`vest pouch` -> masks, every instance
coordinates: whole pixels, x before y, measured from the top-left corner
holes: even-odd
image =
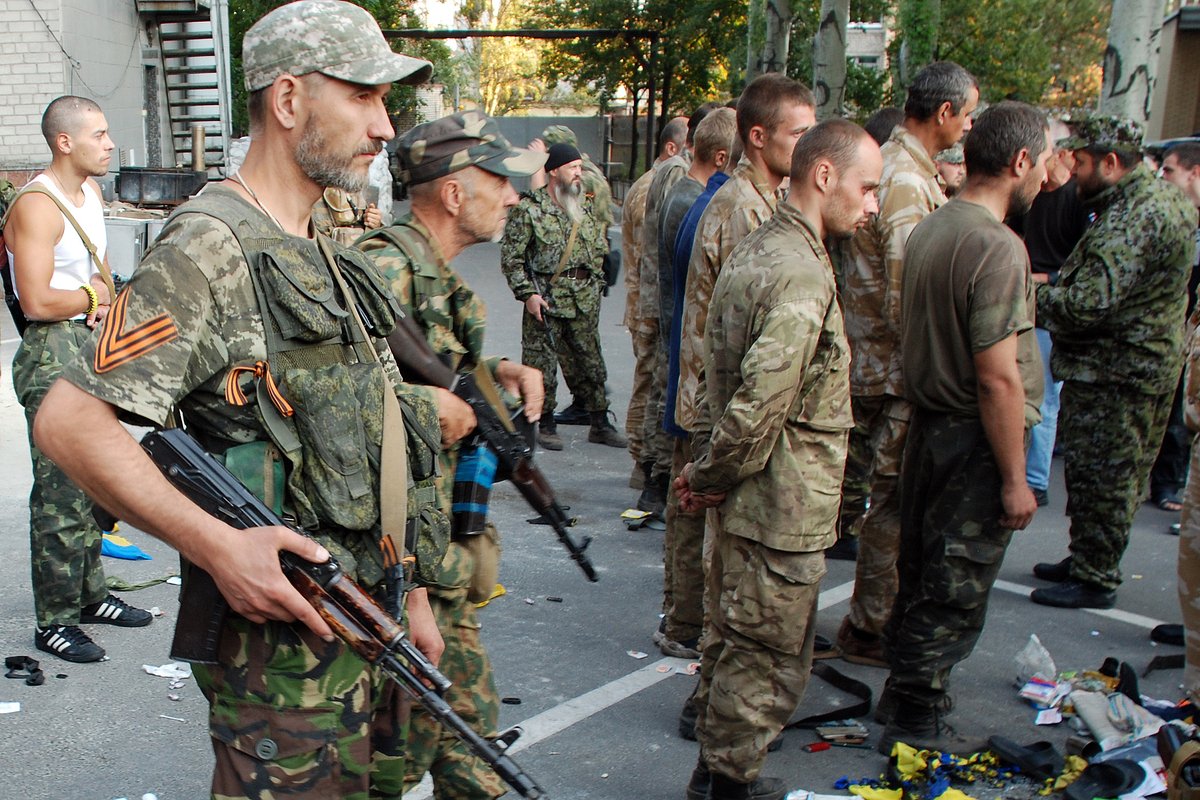
[[[339,336],[342,320],[348,315],[335,300],[335,286],[315,243],[290,237],[272,244],[260,254],[259,274],[264,286],[267,304],[278,327],[281,339],[308,342],[320,342]]]
[[[419,506],[415,520],[416,525],[415,570],[418,582],[423,585],[436,585],[440,580],[442,563],[451,542],[451,525],[449,519],[435,504],[412,500],[414,492],[410,487],[410,513],[414,504]],[[431,492],[431,497],[437,496]]]
[[[368,328],[378,336],[386,336],[394,328],[396,318],[403,313],[388,282],[378,271],[370,259],[357,250],[341,250],[335,256],[338,268],[346,282],[350,285],[359,301],[359,309]]]
[[[367,530],[379,520],[378,478],[383,427],[383,395],[385,379],[379,364],[353,364],[332,364],[311,369],[293,368],[286,372],[284,393],[295,410],[295,425],[303,450],[302,468],[305,490],[319,519],[350,530]]]
[[[220,458],[225,467],[252,493],[277,514],[283,515],[283,505],[285,477],[281,454],[273,443],[266,441],[256,441],[228,448]]]

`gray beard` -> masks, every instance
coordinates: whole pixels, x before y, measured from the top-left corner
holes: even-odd
[[[302,136],[294,153],[294,158],[304,174],[321,187],[329,187],[341,189],[349,193],[357,193],[368,187],[369,175],[356,173],[343,164],[334,163],[329,152],[325,138],[316,130],[315,125],[311,124]]]
[[[560,185],[556,183],[550,187],[555,201],[573,223],[577,223],[581,221],[583,214],[581,198],[582,188],[581,184],[572,184]]]

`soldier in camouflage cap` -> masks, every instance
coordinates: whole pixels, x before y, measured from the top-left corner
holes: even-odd
[[[1130,527],[1164,433],[1181,369],[1188,279],[1195,255],[1196,209],[1179,192],[1156,177],[1142,162],[1142,134],[1138,124],[1114,117],[1092,116],[1073,122],[1075,133],[1061,144],[1074,150],[1074,179],[1085,208],[1095,219],[1062,266],[1057,283],[1037,285],[1037,320],[1053,337],[1051,370],[1062,383],[1058,438],[1063,454],[1070,524],[1070,554],[1060,562],[1036,564],[1034,575],[1059,585],[1035,590],[1030,597],[1036,603],[1061,607],[1113,607],[1121,580],[1120,563],[1129,539]]]
[[[966,176],[962,143],[959,143],[938,153],[934,159],[938,172],[945,184],[945,191],[948,198],[954,196],[964,183]]]
[[[537,421],[543,398],[542,374],[517,362],[482,356],[486,313],[483,302],[449,264],[470,244],[493,240],[502,233],[508,211],[519,199],[508,178],[528,175],[542,167],[546,155],[512,147],[489,116],[470,110],[417,126],[400,138],[396,156],[412,199],[411,212],[389,227],[367,235],[358,244],[386,278],[402,307],[424,332],[431,347],[460,372],[484,363],[498,382],[523,401],[527,419]],[[478,733],[490,738],[497,733],[499,701],[490,659],[481,639],[475,603],[488,598],[471,595],[471,586],[483,584],[489,593],[496,581],[479,578],[497,566],[483,551],[500,536],[490,521],[482,532],[452,529],[452,540],[436,581],[429,588],[430,603],[447,647],[438,666],[453,683],[444,698]],[[489,800],[504,793],[505,786],[491,769],[421,709],[414,709],[409,739],[407,786],[415,785],[429,771],[436,796],[472,800]],[[438,493],[439,508],[450,516],[456,470],[462,454],[457,446],[442,451]]]
[[[426,67],[391,53],[370,15],[347,3],[308,0],[273,11],[252,27],[245,43],[252,141],[241,170],[178,209],[115,303],[100,332],[89,338],[46,396],[34,433],[39,447],[107,508],[170,544],[211,577],[230,605],[214,663],[193,667],[209,705],[211,742],[216,758],[210,794],[223,798],[290,796],[342,798],[399,797],[403,790],[408,710],[400,689],[343,643],[281,572],[280,550],[318,563],[334,554],[348,575],[372,593],[384,590],[381,507],[396,505],[415,531],[416,585],[404,596],[404,625],[414,644],[436,663],[443,648],[422,582],[436,577],[449,527],[433,505],[437,440],[456,442],[476,424],[469,407],[445,390],[404,384],[385,342],[368,337],[366,329],[389,329],[387,286],[362,254],[311,233],[311,207],[328,185],[354,192],[365,182],[371,161],[393,133],[384,102],[390,84]],[[309,535],[281,527],[235,530],[189,502],[166,482],[117,417],[163,426],[179,413],[192,433]],[[410,485],[381,476],[384,410],[407,428]],[[346,323],[318,298],[338,297],[335,263],[347,278],[346,305],[370,317],[363,326]],[[330,440],[362,444],[339,450],[337,466],[321,445]]]

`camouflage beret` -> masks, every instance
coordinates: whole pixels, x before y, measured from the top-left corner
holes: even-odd
[[[934,161],[936,162],[952,164],[964,164],[964,153],[962,144],[958,143],[949,148],[941,151],[935,156]]]
[[[1143,130],[1142,125],[1134,121],[1110,115],[1089,115],[1070,119],[1067,124],[1071,126],[1074,134],[1056,142],[1056,147],[1074,150],[1090,147],[1102,149],[1121,150],[1141,152],[1143,145]]]
[[[547,145],[562,144],[567,144],[577,148],[578,146],[578,140],[576,134],[569,127],[562,125],[551,125],[544,130],[541,137]]]
[[[471,166],[505,177],[521,177],[531,175],[541,168],[546,158],[545,154],[515,147],[502,135],[493,119],[479,111],[465,111],[416,126],[399,138],[396,153],[400,168],[399,180],[409,185],[422,184]]]
[[[393,52],[384,37],[376,20],[364,8],[339,0],[299,0],[275,9],[258,20],[246,33],[243,40],[243,64],[246,89],[252,92],[268,87],[282,74],[299,76],[315,72],[355,84],[374,85],[396,82],[409,84],[424,83],[430,76],[433,68],[429,62]]]

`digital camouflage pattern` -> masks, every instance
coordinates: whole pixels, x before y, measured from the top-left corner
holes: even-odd
[[[1064,476],[1068,495],[1066,512],[1070,519],[1071,578],[1115,590],[1121,584],[1120,561],[1128,545],[1132,519],[1144,496],[1151,467],[1157,455],[1169,415],[1174,389],[1153,396],[1121,383],[1093,383],[1069,379],[1062,385],[1057,440],[1064,456]]]
[[[263,16],[246,32],[242,44],[242,58],[246,89],[251,92],[267,87],[282,74],[300,76],[315,72],[352,83],[371,85],[389,83],[418,84],[427,81],[433,71],[430,62],[392,52],[373,15],[355,4],[334,0],[300,0],[280,7]]]
[[[690,487],[698,493],[728,493],[722,507],[723,532],[757,541],[774,550],[813,553],[834,544],[848,430],[853,426],[847,373],[850,357],[831,262],[810,224],[792,205],[781,204],[772,218],[735,248],[716,282],[704,340],[704,375],[697,394],[702,413],[695,430],[697,456]]]
[[[450,359],[450,367],[465,371],[484,361],[482,353],[487,311],[482,301],[445,260],[435,239],[418,220],[409,214],[389,228],[366,238],[359,245],[386,279],[405,312],[418,323],[435,352]],[[428,587],[430,603],[446,646],[438,668],[454,683],[444,698],[476,731],[487,737],[496,734],[499,706],[491,662],[478,634],[480,626],[474,605],[467,598],[475,561],[467,547],[452,542],[435,582]],[[489,799],[505,793],[504,784],[484,762],[472,755],[454,734],[436,723],[421,707],[413,708],[407,781],[417,783],[428,770],[434,780],[436,797]],[[439,508],[449,517],[460,446],[442,450],[437,484]]]
[[[936,166],[920,142],[902,126],[898,126],[882,147],[883,169],[878,190],[879,213],[857,232],[844,249],[839,278],[839,289],[845,308],[847,337],[852,345],[851,386],[853,395],[889,394],[896,397],[904,396],[900,350],[900,298],[903,258],[908,237],[919,222],[947,201]]]
[[[34,419],[46,393],[92,332],[85,325],[64,321],[52,323],[32,323],[25,332],[13,360],[13,382],[17,399],[24,408],[30,440],[33,480],[29,503],[30,523],[30,556],[35,617],[39,626],[79,624],[81,607],[104,600],[107,595],[104,569],[100,558],[101,532],[93,519],[91,499],[33,444],[32,433]]]
[[[964,164],[964,155],[962,143],[958,143],[937,153],[934,159],[937,163],[960,164]]]
[[[1142,152],[1144,133],[1143,126],[1135,121],[1112,115],[1091,114],[1072,118],[1067,123],[1073,131],[1072,135],[1056,142],[1056,147],[1074,150],[1089,147],[1094,147],[1101,150],[1108,149]]]
[[[744,156],[728,180],[714,195],[700,219],[688,268],[680,345],[678,395],[675,420],[678,425],[686,430],[694,430],[699,413],[696,393],[704,357],[703,344],[706,322],[714,285],[725,261],[737,244],[766,221],[775,211],[779,199],[766,182],[766,178]]]
[[[697,710],[696,731],[701,757],[711,770],[740,782],[751,782],[759,776],[770,743],[777,737],[803,699],[811,669],[819,586],[827,568],[822,552],[799,553],[774,550],[758,542],[724,532],[714,540],[705,605],[710,620],[703,639],[700,683],[692,701]]]
[[[902,515],[899,572],[899,590],[887,629],[887,650],[891,668],[886,691],[920,708],[939,708],[949,689],[949,676],[952,668],[971,654],[985,623],[988,595],[999,571],[1012,531],[999,525],[1001,476],[980,419],[916,410],[910,429],[901,480]]]
[[[592,198],[596,215],[606,236],[608,227],[614,223],[614,206],[610,186],[603,172],[587,154],[580,151],[582,156],[582,177],[583,193]],[[579,150],[577,135],[569,128],[562,125],[551,125],[543,131],[542,138],[548,147],[557,144],[568,144]]]
[[[546,154],[513,147],[490,116],[477,111],[465,111],[415,126],[400,137],[396,151],[400,180],[407,185],[419,185],[453,173],[470,166],[476,166],[494,174],[506,177],[523,177],[531,175],[545,164]]]
[[[640,464],[643,456],[642,433],[653,375],[653,359],[659,336],[657,317],[642,318],[640,302],[640,266],[641,240],[649,188],[657,167],[661,162],[657,162],[631,185],[626,194],[622,209],[622,261],[625,273],[626,302],[624,324],[630,332],[635,360],[632,390],[627,412],[625,429],[629,444],[629,451],[636,465]]]
[[[1101,384],[1120,384],[1150,395],[1175,391],[1181,368],[1188,279],[1195,257],[1196,207],[1172,185],[1157,178],[1141,163],[1112,186],[1085,202],[1085,208],[1097,216],[1062,266],[1057,285],[1037,284],[1037,321],[1054,336],[1051,368],[1055,379]]]
[[[206,214],[189,212],[186,203],[172,216],[105,320],[101,334],[90,338],[62,374],[69,382],[117,407],[126,420],[163,425],[175,406],[183,412],[192,433],[209,449],[269,439],[252,383],[239,383],[249,396],[246,405],[231,404],[224,393],[232,368],[267,360],[266,335],[246,260],[228,225]],[[318,641],[303,626],[255,625],[242,621],[225,629],[220,657],[222,668],[196,672],[213,709],[212,730],[217,760],[213,792],[219,797],[255,797],[299,786],[333,766],[329,795],[356,799],[399,796],[404,776],[402,719],[408,715],[378,672],[340,645]],[[308,531],[340,561],[347,574],[371,591],[383,580],[377,528],[355,532],[318,527]],[[387,349],[380,343],[382,367],[422,422],[436,426],[437,407],[430,389],[398,383],[399,372]],[[278,235],[273,223],[231,189],[219,185],[207,187],[238,206],[243,235]],[[311,241],[286,237],[295,246],[287,260],[293,268],[298,254],[320,259]],[[291,481],[284,511],[295,513]],[[258,747],[268,725],[274,744]],[[313,277],[325,265],[309,261]]]
[[[542,370],[545,390],[544,409],[550,414],[556,406],[557,372],[559,365],[574,397],[589,411],[606,411],[609,405],[603,388],[607,375],[600,345],[598,329],[603,275],[600,267],[608,242],[589,201],[585,201],[575,243],[560,275],[552,281],[570,237],[572,223],[543,187],[523,195],[517,206],[510,212],[501,244],[501,267],[515,298],[522,302],[537,292],[549,303],[549,310],[543,313],[544,325],[525,311],[522,318],[522,363]]]

